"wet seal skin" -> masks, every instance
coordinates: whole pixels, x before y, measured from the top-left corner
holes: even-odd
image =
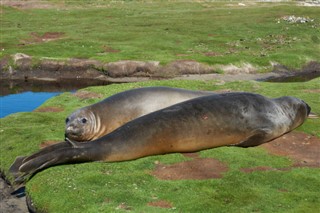
[[[147,156],[180,152],[191,152],[223,146],[253,147],[270,141],[300,126],[306,120],[311,109],[304,101],[293,97],[281,97],[273,100],[257,94],[247,93],[228,93],[210,95],[188,100],[137,118],[127,123],[106,135],[89,143],[69,142],[63,142],[49,146],[28,157],[18,157],[9,170],[16,178],[16,182],[23,182],[38,171],[58,164],[75,163],[95,161],[111,162],[132,160]]]
[[[188,90],[166,87],[145,87],[122,92],[109,97],[95,104],[78,109],[66,118],[65,136],[69,141],[84,142],[95,140],[111,132],[117,128],[130,121],[147,114],[181,102],[195,98],[214,94],[213,92]]]

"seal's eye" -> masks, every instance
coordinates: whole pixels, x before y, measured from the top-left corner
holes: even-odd
[[[65,122],[67,123],[71,120],[69,118],[66,118]]]
[[[81,122],[84,124],[88,121],[87,120],[86,118],[82,118]]]

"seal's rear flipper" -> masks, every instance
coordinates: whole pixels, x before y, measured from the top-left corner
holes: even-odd
[[[26,156],[18,156],[10,167],[9,170],[9,172],[15,179],[20,176],[19,167],[20,169],[20,167],[23,163],[23,161],[28,157]]]
[[[62,142],[58,143],[48,146],[29,156],[24,158],[22,164],[32,159],[50,152],[65,148],[72,147],[72,144],[71,144],[67,142]]]
[[[23,187],[24,187],[24,182],[25,182],[27,178],[24,174],[25,173],[20,172],[19,169],[23,163],[27,156],[18,156],[10,167],[9,169],[9,173],[14,177],[14,183],[13,181],[12,185],[14,189],[14,190],[18,190]],[[12,194],[16,196],[18,195]]]

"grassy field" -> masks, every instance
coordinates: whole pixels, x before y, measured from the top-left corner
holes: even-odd
[[[268,153],[264,148],[260,147],[246,149],[225,147],[199,152],[199,157],[219,160],[227,165],[228,169],[220,179],[192,180],[162,180],[150,174],[159,164],[167,166],[179,162],[190,161],[190,158],[179,154],[172,154],[148,157],[128,162],[112,163],[89,163],[57,166],[45,170],[35,175],[26,185],[26,190],[33,200],[35,205],[39,210],[47,212],[124,212],[128,211],[137,212],[273,212],[317,212],[320,207],[319,189],[320,185],[320,169],[315,167],[292,167],[294,162],[291,158],[276,156]],[[27,155],[38,150],[41,143],[49,141],[61,141],[64,137],[64,121],[66,116],[75,109],[99,101],[97,98],[81,99],[70,93],[65,93],[49,100],[39,108],[54,107],[59,108],[61,112],[34,112],[13,114],[1,120],[1,145],[0,168],[6,175],[10,165],[18,155]],[[320,100],[318,91],[320,82],[320,78],[304,83],[267,83],[250,81],[244,82],[232,82],[223,84],[213,81],[155,81],[84,88],[84,91],[101,94],[105,97],[124,90],[146,86],[166,86],[186,88],[197,90],[220,90],[248,91],[266,95],[270,97],[276,97],[284,95],[292,95],[303,99],[311,106],[314,113],[320,114]],[[298,130],[320,138],[320,118],[307,120]],[[267,171],[242,172],[244,168],[254,169],[258,167],[269,167]],[[168,207],[158,207],[151,203],[165,203]]]
[[[35,2],[44,5],[41,9],[34,6],[16,8],[1,4],[0,18],[1,28],[0,59],[16,53],[23,53],[33,56],[36,60],[46,57],[51,59],[86,58],[109,62],[123,60],[159,61],[163,64],[176,60],[194,60],[209,64],[230,64],[241,65],[247,62],[261,68],[260,71],[270,70],[270,62],[276,62],[292,68],[299,68],[310,60],[320,61],[320,7],[300,7],[293,2],[269,3],[258,3],[251,1],[245,1],[246,6],[240,6],[237,1],[113,1],[101,0],[97,1],[81,0],[76,1],[46,0]],[[39,211],[49,212],[200,212],[317,212],[320,208],[319,190],[320,186],[320,169],[316,167],[293,167],[294,161],[289,158],[270,154],[262,147],[246,149],[227,147],[199,152],[199,158],[216,159],[229,167],[222,178],[199,180],[162,180],[151,174],[158,165],[169,166],[178,162],[192,161],[192,159],[180,154],[173,154],[148,157],[128,162],[112,163],[89,163],[57,166],[45,170],[35,175],[26,185],[26,190]],[[1,119],[0,169],[11,182],[13,178],[8,175],[8,168],[17,156],[30,154],[38,150],[41,144],[64,140],[64,127],[65,117],[77,108],[97,102],[99,98],[80,99],[70,93],[64,93],[43,104],[40,108],[55,107],[58,112],[33,112],[13,114]],[[146,86],[167,86],[210,91],[220,90],[245,91],[258,93],[271,97],[290,95],[303,99],[311,106],[314,113],[320,115],[320,101],[319,92],[320,78],[304,83],[271,83],[250,81],[242,82],[190,81],[155,81],[95,87],[90,87],[82,90],[100,94],[106,97],[124,90]],[[320,118],[308,120],[296,130],[320,138]],[[315,21],[304,23],[289,23],[281,18],[289,15],[308,17]],[[254,172],[243,172],[243,169],[253,169]],[[254,170],[256,168],[270,168],[266,170]],[[27,1],[14,1],[19,3]]]
[[[320,7],[305,7],[297,6],[296,2],[278,3],[256,3],[252,1],[245,2],[246,6],[240,6],[237,1],[108,1],[70,1],[54,0],[52,1],[38,1],[38,4],[52,3],[44,9],[31,8],[15,8],[1,5],[1,27],[0,58],[15,53],[24,53],[32,56],[36,59],[44,57],[63,60],[69,58],[87,58],[100,60],[106,62],[125,60],[159,61],[163,64],[176,60],[194,60],[209,64],[230,64],[241,65],[245,63],[250,63],[262,70],[270,68],[270,62],[276,62],[292,68],[299,68],[307,62],[313,60],[320,61]],[[290,23],[281,19],[289,15],[308,17],[314,21],[306,23]]]

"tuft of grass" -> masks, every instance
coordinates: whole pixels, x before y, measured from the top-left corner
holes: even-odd
[[[292,161],[287,158],[268,154],[263,148],[259,147],[245,149],[233,147],[222,147],[199,152],[201,157],[217,159],[227,164],[230,170],[220,179],[198,180],[181,180],[171,181],[158,179],[150,174],[158,161],[162,164],[170,164],[190,160],[179,153],[147,157],[127,162],[109,163],[97,162],[55,166],[38,173],[26,184],[26,189],[38,210],[46,212],[123,212],[127,211],[140,212],[166,212],[170,211],[189,212],[247,212],[316,212],[320,207],[318,192],[320,185],[320,168],[290,168]],[[45,140],[63,140],[65,116],[77,108],[97,102],[100,99],[88,99],[82,100],[69,93],[64,93],[59,96],[50,99],[41,106],[58,106],[65,111],[45,113],[35,112],[14,114],[1,119],[1,142],[0,169],[6,174],[8,179],[12,181],[7,170],[17,155],[28,155],[39,149],[39,144]],[[290,95],[303,99],[310,105],[314,113],[320,114],[320,98],[319,93],[313,92],[318,90],[320,83],[320,77],[311,81],[302,83],[271,83],[250,81],[229,82],[224,84],[214,81],[183,81],[179,80],[156,81],[89,87],[82,90],[101,94],[106,97],[125,90],[141,87],[152,86],[166,86],[184,88],[196,90],[222,90],[245,91],[258,93],[271,97]],[[308,120],[296,130],[319,136],[320,118]],[[241,168],[253,168],[255,167],[288,168],[288,170],[255,171],[250,173],[241,172]],[[163,200],[172,204],[171,208],[161,208],[148,205],[149,202]]]
[[[317,7],[301,7],[292,2],[284,3],[262,3],[248,4],[244,7],[228,1],[221,2],[193,1],[184,2],[176,1],[116,1],[65,1],[58,0],[49,2],[56,4],[55,8],[18,10],[10,7],[2,6],[1,25],[1,48],[0,57],[21,52],[38,58],[47,57],[64,59],[71,58],[89,58],[107,62],[125,60],[160,61],[161,65],[176,60],[194,60],[209,64],[231,64],[240,65],[244,62],[260,67],[270,66],[270,62],[276,62],[291,68],[299,68],[307,62],[312,60],[319,61],[320,49],[319,37],[320,31],[320,14]],[[292,24],[282,20],[280,18],[287,15],[309,17],[315,21],[302,24]],[[34,40],[34,33],[42,37],[47,32],[59,32],[64,33],[59,39],[40,42]]]

